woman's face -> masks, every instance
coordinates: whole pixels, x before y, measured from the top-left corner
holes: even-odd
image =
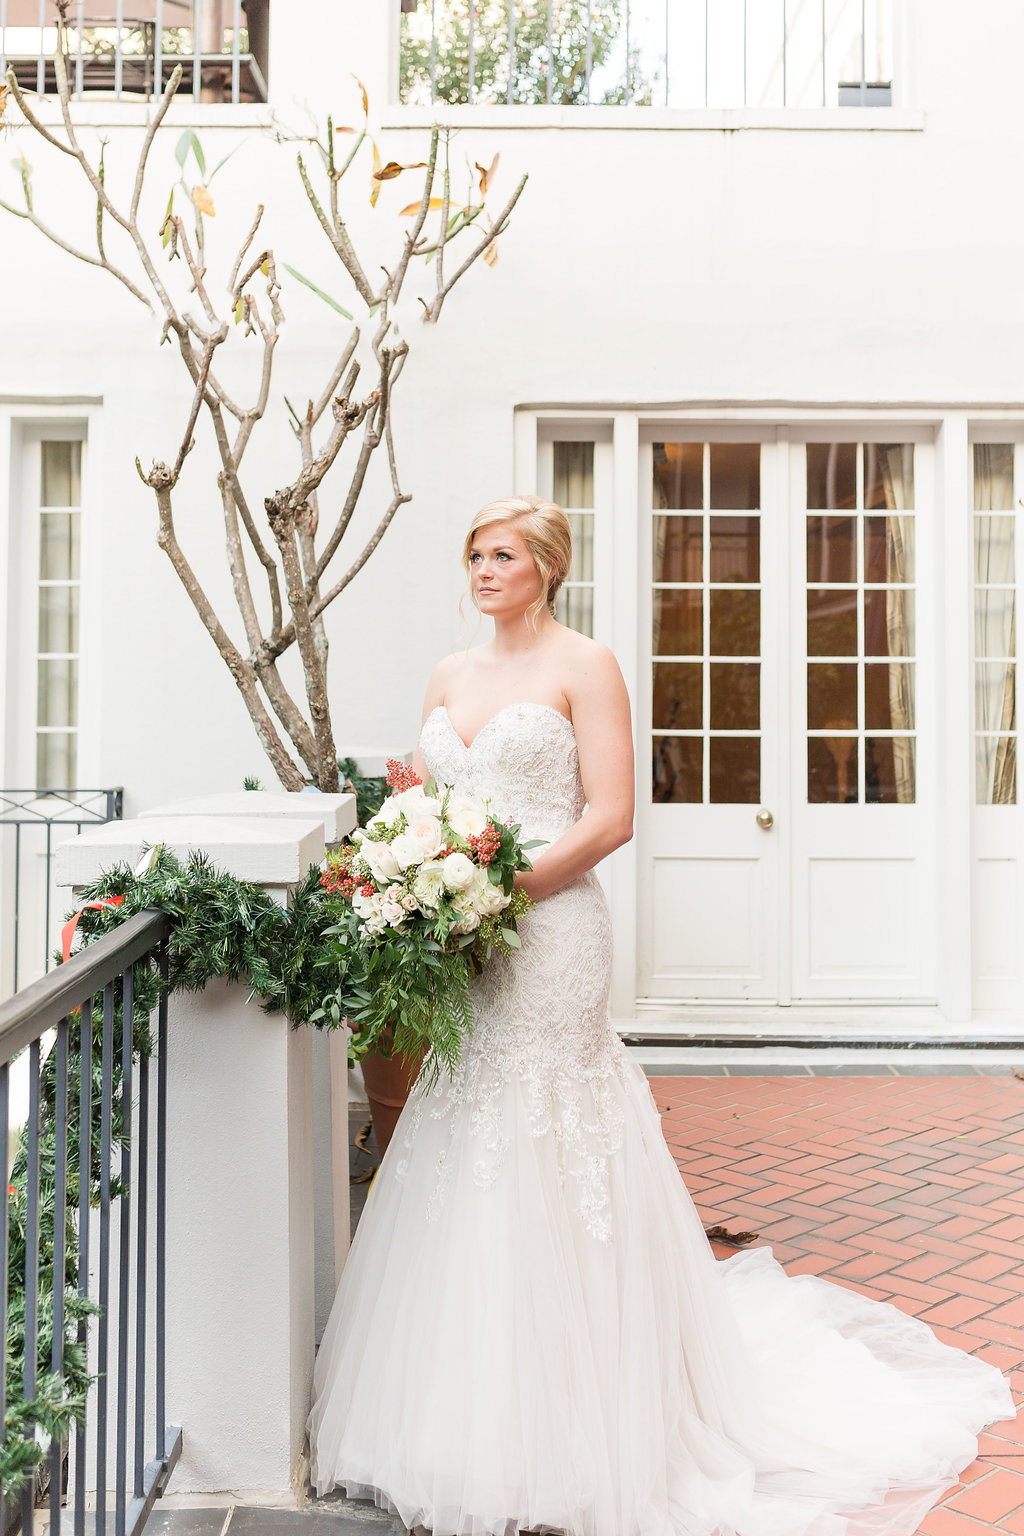
[[[469,573],[474,600],[482,613],[495,617],[508,617],[522,612],[542,595],[544,582],[523,539],[512,522],[490,524],[474,535],[469,558]]]

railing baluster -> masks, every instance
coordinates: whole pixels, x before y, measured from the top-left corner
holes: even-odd
[[[129,1297],[131,1193],[131,1134],[134,982],[133,970],[130,966],[125,970],[122,980],[121,1098],[120,1217],[118,1259],[118,1306],[116,1472],[115,1536],[124,1536],[127,1482],[128,1301]]]
[[[52,840],[52,823],[48,822],[46,826],[45,889],[44,948],[44,972],[48,972],[50,965],[50,939],[51,888]]]
[[[9,1279],[9,1193],[8,1188],[9,1166],[9,1067],[6,1061],[0,1064],[0,1135],[3,1152],[3,1185],[0,1197],[0,1426],[6,1421],[7,1316]]]
[[[14,945],[13,968],[13,989],[16,993],[18,989],[19,967],[20,925],[21,856],[21,824],[17,821],[15,828],[14,910],[13,917]]]
[[[154,99],[159,99],[163,92],[163,0],[156,0],[154,29]]]
[[[103,990],[103,1007],[101,1061],[100,1193],[99,1234],[97,1359],[96,1478],[96,1536],[104,1536],[106,1521],[107,1424],[109,1393],[109,1293],[110,1271],[110,1210],[113,1020],[113,983],[109,981]]]
[[[546,0],[547,12],[547,32],[548,66],[546,85],[546,102],[550,105],[553,95],[553,82],[555,66],[552,7],[555,0]]]
[[[591,82],[593,62],[593,31],[592,0],[587,0],[587,48],[586,71],[586,103],[590,105],[591,95]]]
[[[508,70],[507,105],[514,105],[514,89],[516,66],[515,21],[514,0],[507,0],[507,26]]]
[[[65,1017],[58,1025],[55,1049],[54,1100],[54,1187],[52,1280],[53,1326],[51,1369],[54,1374],[61,1375],[64,1367],[64,1350],[67,1212],[68,1021]],[[50,1458],[50,1536],[60,1536],[61,1518],[61,1488],[65,1442],[53,1440]]]
[[[136,1165],[137,1189],[136,1320],[134,1467],[133,1493],[136,1498],[142,1498],[145,1465],[144,1442],[145,1431],[147,1314],[148,1222],[149,1058],[143,1051],[139,1059],[137,1147]]]
[[[75,90],[76,99],[80,100],[83,92],[83,80],[84,58],[83,50],[84,12],[84,0],[78,0],[77,13],[76,81]]]
[[[198,104],[200,99],[201,85],[201,6],[202,0],[194,0],[193,29],[193,84],[192,91],[194,104]]]
[[[116,31],[115,60],[115,76],[114,80],[115,92],[115,100],[120,102],[122,96],[123,74],[123,37],[124,15],[124,0],[117,0],[115,21]]]
[[[80,1029],[78,1110],[79,1120],[78,1259],[78,1294],[82,1299],[88,1296],[89,1284],[92,1130],[92,999],[82,1003]],[[83,1418],[76,1428],[75,1445],[75,1536],[85,1536],[87,1419]],[[82,1316],[78,1322],[77,1340],[84,1353],[87,1345],[88,1319]]]
[[[156,1165],[156,1419],[158,1454],[163,1456],[166,1445],[165,1381],[166,1257],[165,1244],[166,1222],[166,1140],[167,1118],[167,1017],[169,958],[167,940],[163,939],[159,952],[159,968],[161,987],[158,1010],[157,1049],[157,1132]]]
[[[39,1256],[40,1221],[39,1216],[39,1085],[41,1050],[38,1037],[30,1043],[28,1052],[29,1090],[28,1120],[26,1128],[26,1216],[25,1239],[23,1391],[25,1399],[34,1397],[37,1379]],[[32,1532],[35,1488],[35,1473],[28,1476],[22,1495],[22,1532]],[[29,1429],[27,1438],[32,1437],[33,1431]]]
[[[241,22],[241,0],[234,0],[232,52],[231,81],[231,98],[232,104],[238,104],[240,96],[240,44]]]
[[[468,10],[468,66],[467,103],[472,105],[474,101],[475,81],[475,11],[474,0],[467,0]]]

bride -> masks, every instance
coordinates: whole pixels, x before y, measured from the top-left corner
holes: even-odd
[[[581,1536],[908,1536],[976,1454],[979,1429],[1016,1413],[1007,1382],[995,1367],[939,1342],[924,1322],[818,1276],[787,1277],[766,1246],[717,1261],[664,1139],[647,1081],[608,1021],[611,922],[594,865],[632,835],[633,753],[627,691],[612,653],[555,621],[552,602],[570,567],[571,533],[564,511],[533,496],[492,502],[473,518],[463,551],[474,605],[494,620],[494,640],[438,663],[428,686],[415,770],[480,799],[545,843],[520,881],[537,904],[521,922],[522,949],[492,962],[473,984],[474,1031],[453,1079],[415,1087],[369,1194],[319,1351],[309,1423],[312,1479],[318,1495],[337,1485],[441,1536],[514,1536],[525,1529]]]

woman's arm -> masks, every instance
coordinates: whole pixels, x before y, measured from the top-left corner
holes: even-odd
[[[455,656],[445,656],[436,665],[427,684],[421,720],[421,727],[433,709],[443,703],[448,680],[456,660]],[[429,771],[417,744],[412,763],[413,770],[424,783],[429,777]]]
[[[517,883],[535,900],[544,899],[593,867],[609,853],[631,839],[633,832],[634,800],[634,754],[628,694],[617,661],[608,647],[595,646],[587,666],[574,674],[571,690],[566,690],[578,749],[581,777],[588,808],[575,825],[548,847],[537,850],[534,870],[517,875]]]

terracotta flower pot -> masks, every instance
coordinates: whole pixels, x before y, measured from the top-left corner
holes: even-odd
[[[399,1054],[389,1057],[373,1050],[360,1061],[379,1154],[382,1159],[389,1144],[402,1109],[407,1101],[412,1084],[419,1070],[425,1052],[409,1063]]]

